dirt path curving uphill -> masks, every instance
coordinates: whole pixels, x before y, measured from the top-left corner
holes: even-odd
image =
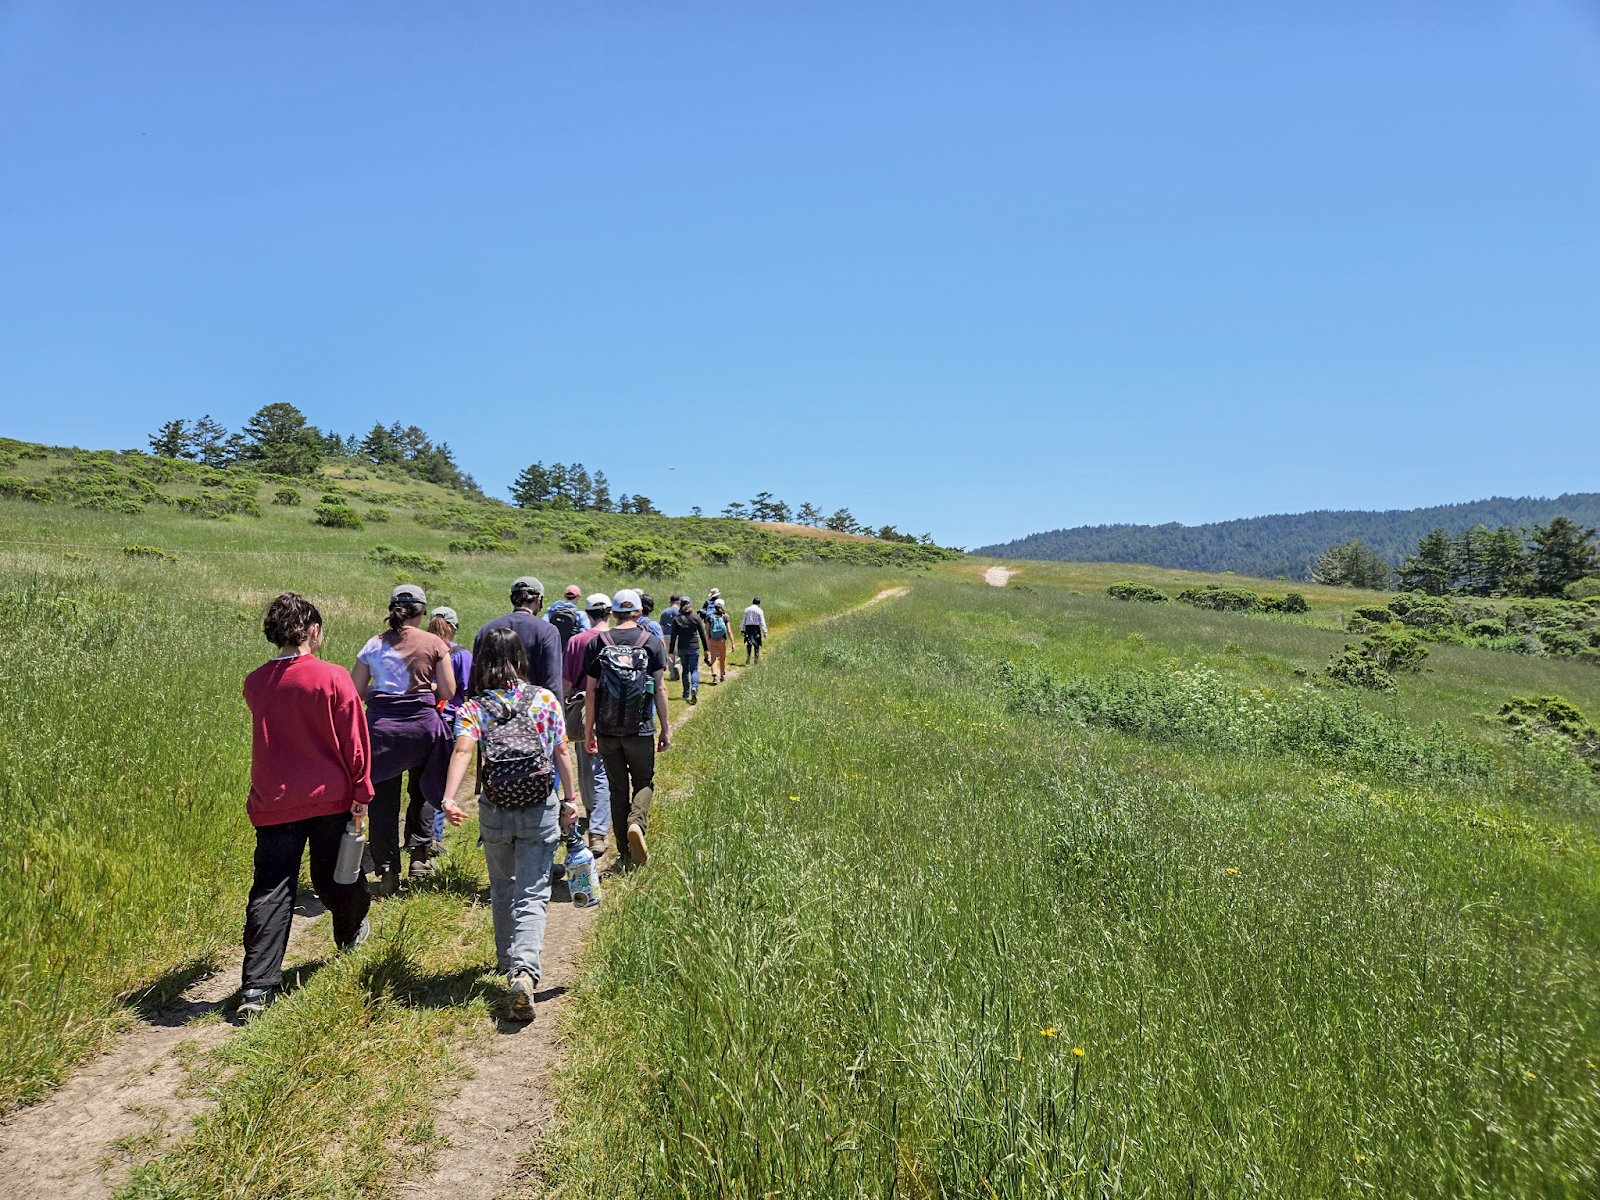
[[[525,1024],[496,1019],[483,1050],[469,1062],[473,1073],[442,1106],[435,1125],[450,1143],[437,1157],[433,1174],[398,1185],[397,1195],[452,1200],[517,1200],[545,1196],[536,1165],[523,1160],[524,1153],[554,1124],[556,1112],[551,1073],[560,1064],[563,1048],[559,1033],[569,988],[574,979],[583,946],[600,908],[577,910],[565,902],[565,888],[558,888],[552,899],[542,954],[545,968],[534,1021]],[[861,604],[820,620],[834,619],[908,592],[906,587],[887,588]],[[700,708],[685,708],[670,724],[675,734]],[[612,883],[613,852],[602,859],[603,877]],[[749,668],[730,666],[726,677],[729,684]]]
[[[235,947],[219,958],[216,969],[202,971],[174,1000],[139,1014],[133,1028],[102,1054],[85,1062],[67,1082],[45,1099],[12,1115],[0,1127],[0,1196],[7,1200],[97,1200],[110,1196],[133,1166],[159,1155],[208,1105],[200,1095],[183,1092],[188,1064],[232,1035],[240,1026],[215,1017],[238,988],[241,952]],[[325,911],[315,897],[303,896],[297,901],[286,963],[295,963],[308,938],[309,928]],[[284,972],[293,978],[292,964]]]

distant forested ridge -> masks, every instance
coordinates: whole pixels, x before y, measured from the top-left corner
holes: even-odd
[[[1358,539],[1396,567],[1434,527],[1443,527],[1452,537],[1474,526],[1533,525],[1561,515],[1588,526],[1600,524],[1600,493],[1575,493],[1552,498],[1501,498],[1412,510],[1368,511],[1326,511],[1257,517],[1195,526],[1177,524],[1084,526],[1035,534],[1011,542],[981,547],[970,553],[1008,558],[1139,563],[1207,572],[1229,571],[1264,578],[1309,579],[1314,559],[1330,546]]]

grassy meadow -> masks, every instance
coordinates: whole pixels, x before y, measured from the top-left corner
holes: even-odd
[[[249,730],[240,690],[243,677],[271,654],[259,631],[263,607],[280,590],[300,590],[317,601],[328,624],[325,657],[349,666],[361,644],[380,628],[396,572],[365,557],[378,542],[447,559],[444,576],[423,578],[430,600],[457,608],[467,643],[480,622],[506,611],[509,583],[517,574],[536,573],[556,595],[568,581],[604,591],[641,581],[662,599],[679,584],[699,596],[717,584],[738,604],[759,593],[776,629],[869,598],[892,570],[832,565],[694,567],[678,581],[625,580],[600,570],[600,552],[478,556],[448,553],[447,534],[396,520],[379,530],[347,531],[310,525],[304,508],[266,508],[264,517],[233,522],[200,519],[163,507],[135,516],[0,499],[0,588],[5,594],[8,652],[0,662],[0,681],[9,697],[0,784],[0,958],[6,1002],[0,1013],[0,1112],[38,1096],[126,1019],[126,1006],[178,990],[240,933],[253,842],[243,805],[248,786]],[[129,545],[158,547],[176,560],[125,555]]]
[[[768,662],[710,698],[663,759],[651,867],[609,887],[571,1013],[559,1128],[536,1149],[546,1188],[565,1196],[1589,1196],[1600,1174],[1600,1004],[1597,791],[1583,768],[1520,748],[1486,718],[1508,694],[1562,694],[1593,715],[1600,673],[1584,665],[1442,646],[1388,698],[1308,687],[1344,639],[1339,617],[1369,595],[1303,586],[1309,614],[1267,618],[1111,601],[1103,588],[1118,579],[1184,586],[1217,578],[1111,564],[1025,563],[1006,589],[982,585],[983,559],[912,571],[827,564],[696,566],[650,590],[760,594],[780,638]],[[178,990],[239,937],[253,841],[244,812],[249,745],[240,681],[269,654],[258,621],[267,599],[287,587],[312,595],[330,624],[326,658],[346,664],[381,621],[395,571],[366,556],[377,542],[447,560],[427,592],[463,615],[462,640],[500,611],[515,574],[610,591],[627,581],[547,542],[507,556],[451,553],[450,534],[402,518],[360,532],[310,526],[304,507],[218,522],[155,506],[135,516],[0,499],[0,587],[7,592],[9,722],[0,781],[0,963],[5,973],[0,1109],[38,1098],[147,1000]],[[372,943],[337,959],[325,928],[291,965],[292,990],[262,1018],[193,1063],[192,1081],[217,1102],[187,1135],[126,1178],[123,1198],[385,1196],[425,1169],[441,1143],[432,1115],[483,1017],[499,1004],[481,856],[469,821],[439,875],[375,906]],[[897,583],[911,594],[818,624]],[[157,546],[176,560],[125,555],[128,545]]]
[[[1509,656],[1484,654],[1417,681],[1395,711],[1297,687],[1292,665],[1326,657],[1315,628],[1118,603],[1039,580],[1033,591],[922,580],[908,596],[797,634],[771,664],[687,732],[655,839],[665,860],[599,923],[563,1083],[566,1122],[543,1150],[548,1177],[568,1196],[1591,1196],[1600,1186],[1600,875],[1596,790],[1586,773],[1524,758],[1468,712],[1476,699],[1530,683],[1493,677]],[[1546,663],[1536,683],[1578,693],[1590,667]],[[1280,706],[1303,705],[1293,754],[1252,731],[1283,728]],[[1187,688],[1180,708],[1164,708],[1163,678]]]

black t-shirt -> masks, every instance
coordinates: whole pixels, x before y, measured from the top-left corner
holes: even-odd
[[[612,643],[626,646],[644,646],[648,660],[647,671],[653,676],[666,670],[666,650],[661,638],[640,627],[618,628],[609,631],[609,637]],[[603,634],[592,638],[586,645],[583,672],[585,677],[599,679],[599,655],[604,646]],[[654,701],[637,732],[641,735],[649,735],[655,732]]]
[[[674,649],[676,653],[694,652],[704,643],[706,636],[704,622],[698,613],[691,612],[685,613],[680,609],[677,614],[672,636],[674,644]]]

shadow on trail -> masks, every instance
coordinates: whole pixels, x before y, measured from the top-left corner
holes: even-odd
[[[220,1009],[225,1002],[183,1001],[181,995],[197,983],[218,973],[221,968],[222,953],[214,951],[178,964],[128,998],[128,1004],[141,1021],[155,1026],[172,1027],[186,1024],[196,1017]]]

